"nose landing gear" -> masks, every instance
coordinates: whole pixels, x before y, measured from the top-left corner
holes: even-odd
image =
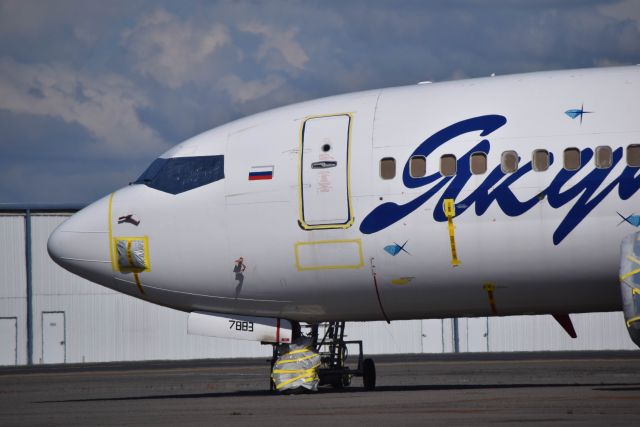
[[[307,346],[320,355],[320,365],[317,370],[320,385],[328,385],[337,389],[341,389],[350,385],[353,377],[362,377],[365,390],[374,390],[376,385],[376,372],[374,360],[364,357],[362,340],[345,340],[345,322],[329,322],[320,324],[310,325],[310,332],[308,336],[301,335],[302,340],[307,339],[311,343]],[[286,352],[285,345],[273,344],[273,355],[271,361],[272,371],[278,357]],[[349,357],[349,348],[357,347],[357,356]],[[275,390],[275,384],[271,381],[271,390]],[[322,331],[322,338],[319,337]]]

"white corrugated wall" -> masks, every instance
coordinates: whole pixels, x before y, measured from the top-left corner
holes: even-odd
[[[27,329],[26,325],[27,317],[25,244],[25,222],[23,216],[1,216],[0,221],[0,320],[2,335],[0,342],[1,351],[0,364],[11,364],[12,359],[16,364],[27,364],[27,358]]]
[[[66,363],[137,360],[270,356],[271,348],[258,343],[193,336],[186,333],[187,314],[144,302],[81,279],[65,271],[50,260],[46,250],[48,235],[68,216],[37,214],[32,216],[33,324],[33,363],[42,363],[44,354],[43,317],[52,312],[64,313],[65,359]],[[366,354],[399,353],[431,353],[452,352],[455,348],[454,327],[457,322],[458,351],[508,351],[637,349],[627,335],[621,313],[597,313],[572,316],[579,339],[571,340],[551,316],[525,316],[488,318],[398,321],[389,325],[384,322],[348,323],[346,332],[350,340],[363,340]],[[17,326],[17,364],[27,364],[25,229],[24,215],[2,215],[0,220],[0,322],[10,326],[15,318]],[[0,328],[0,345],[4,346],[15,337],[6,335],[9,328]]]

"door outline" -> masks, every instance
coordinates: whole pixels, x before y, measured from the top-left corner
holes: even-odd
[[[64,311],[42,311],[41,314],[41,364],[44,360],[44,314],[63,314],[63,330],[64,354],[63,363],[66,363],[66,346],[67,342],[66,337],[66,315]]]
[[[338,113],[308,116],[304,118],[300,127],[299,136],[298,176],[298,184],[299,218],[298,223],[302,229],[306,230],[329,229],[346,229],[352,226],[355,218],[352,213],[351,186],[350,180],[351,176],[350,170],[351,152],[353,112],[345,112],[343,113]],[[340,116],[348,116],[347,146],[347,165],[346,172],[347,178],[346,182],[347,188],[347,206],[348,218],[345,223],[312,225],[307,224],[304,220],[303,183],[302,178],[303,172],[302,168],[304,139],[304,132],[307,121],[314,119],[332,117],[337,117]]]
[[[15,321],[14,325],[15,329],[15,343],[14,360],[14,364],[18,366],[18,324],[17,317],[13,316],[15,317],[0,317],[0,320],[13,320]]]

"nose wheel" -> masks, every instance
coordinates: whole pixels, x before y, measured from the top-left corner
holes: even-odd
[[[300,335],[300,337],[311,341],[310,348],[320,355],[320,366],[316,369],[319,380],[319,386],[328,385],[334,388],[339,389],[350,386],[353,377],[362,377],[365,390],[374,390],[376,385],[376,370],[374,361],[370,358],[364,358],[363,351],[363,345],[361,340],[345,341],[345,322],[329,322],[321,324],[311,325],[311,331],[308,336]],[[271,360],[272,370],[281,352],[282,345],[273,344],[273,356]],[[356,347],[358,351],[357,355],[349,356],[349,349]],[[269,389],[274,390],[274,384],[271,380]],[[320,329],[323,333],[320,339]]]
[[[364,387],[367,390],[374,390],[376,385],[376,372],[374,360],[369,358],[368,359],[364,359],[363,364],[362,374]]]
[[[350,386],[352,377],[362,377],[365,389],[374,391],[376,382],[376,373],[374,361],[369,358],[365,359],[363,353],[363,345],[361,340],[355,340],[349,341],[345,340],[345,322],[330,322],[312,326],[312,335],[316,344],[316,348],[321,357],[322,364],[318,371],[321,385],[327,384],[339,389]],[[349,348],[357,347],[358,351],[356,360],[357,364],[353,367],[353,358],[349,359]],[[319,340],[318,328],[324,328],[323,339]]]

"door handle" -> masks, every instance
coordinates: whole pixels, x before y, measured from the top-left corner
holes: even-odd
[[[315,162],[311,164],[311,168],[314,169],[322,169],[336,167],[337,165],[337,161],[318,161],[320,162]]]

